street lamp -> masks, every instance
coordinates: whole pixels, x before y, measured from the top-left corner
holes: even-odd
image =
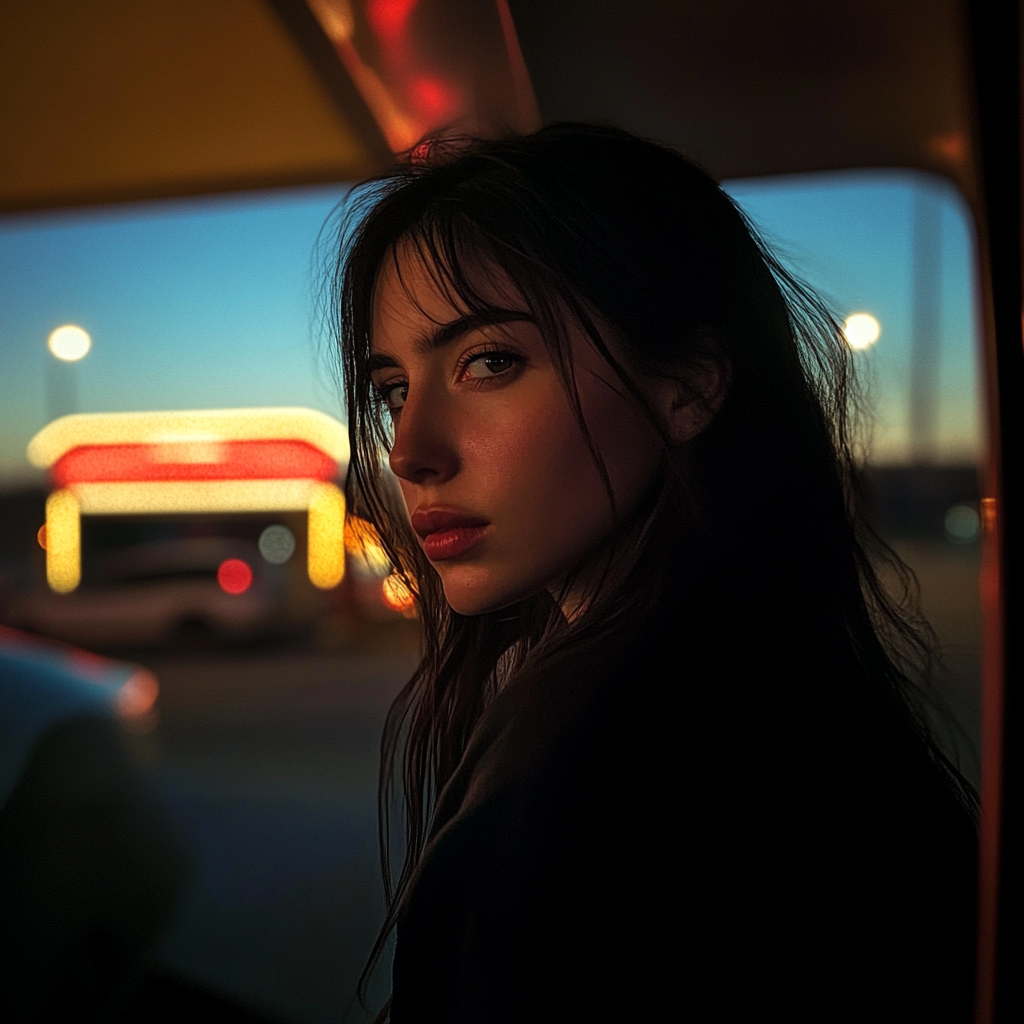
[[[863,351],[873,346],[880,336],[881,328],[877,319],[869,313],[860,312],[852,314],[846,319],[843,329],[843,334],[849,347],[856,351]]]
[[[47,412],[49,421],[77,411],[77,369],[75,365],[87,355],[91,348],[91,337],[82,327],[66,323],[52,331],[47,339],[47,347],[54,360],[48,361],[47,378]]]
[[[84,329],[76,325],[69,325],[58,326],[50,335],[47,343],[50,351],[57,359],[67,362],[76,362],[82,359],[91,349],[91,337]]]

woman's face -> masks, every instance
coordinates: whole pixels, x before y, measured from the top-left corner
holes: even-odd
[[[469,616],[503,607],[546,589],[556,591],[571,571],[600,556],[616,524],[607,488],[541,336],[516,289],[505,276],[492,274],[480,290],[495,306],[487,316],[467,316],[440,293],[417,256],[400,247],[397,273],[392,259],[385,262],[375,290],[371,364],[372,382],[393,415],[394,441],[389,464],[399,480],[414,531],[442,581],[447,600],[455,611]],[[620,522],[634,512],[657,472],[664,445],[650,418],[578,328],[569,332],[575,379],[584,418],[608,474]]]

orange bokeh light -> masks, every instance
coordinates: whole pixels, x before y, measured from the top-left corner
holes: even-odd
[[[407,585],[400,576],[393,574],[382,580],[382,597],[386,605],[393,610],[404,612],[411,610],[415,604],[414,598]]]
[[[954,163],[960,163],[966,158],[968,151],[968,141],[966,135],[959,130],[946,133],[942,133],[932,136],[928,142],[928,148],[931,155],[940,159]]]
[[[218,568],[217,575],[218,583],[227,594],[237,595],[243,593],[251,586],[253,578],[252,570],[246,562],[240,559],[225,559]]]
[[[152,710],[159,694],[159,686],[155,676],[146,669],[138,669],[132,674],[119,692],[116,703],[118,713],[123,717],[132,718],[146,715]]]
[[[47,545],[46,540],[46,524],[44,523],[38,530],[36,536],[37,541],[40,547],[45,550]]]

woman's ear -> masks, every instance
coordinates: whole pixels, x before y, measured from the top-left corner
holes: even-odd
[[[663,379],[661,389],[661,407],[670,440],[675,444],[683,444],[698,436],[711,422],[724,401],[731,379],[731,365],[724,356],[707,356],[690,362],[677,377]]]

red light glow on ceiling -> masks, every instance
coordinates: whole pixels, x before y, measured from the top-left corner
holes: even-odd
[[[187,444],[178,443],[165,449],[159,444],[94,445],[76,447],[60,458],[52,468],[53,481],[60,487],[97,482],[281,479],[332,479],[338,472],[338,463],[310,443],[302,441],[272,440],[268,441],[229,441],[216,444],[216,458],[209,458],[210,445],[197,444],[197,458],[190,458]]]
[[[220,587],[228,594],[237,595],[245,592],[251,586],[253,578],[252,570],[246,562],[240,559],[227,559],[218,566],[217,577]]]
[[[454,114],[458,109],[461,102],[461,96],[439,79],[425,76],[414,79],[410,86],[410,95],[421,114],[433,121],[442,120]]]
[[[408,20],[419,0],[369,0],[366,9],[367,17],[375,33],[383,40],[392,40],[405,32]]]

